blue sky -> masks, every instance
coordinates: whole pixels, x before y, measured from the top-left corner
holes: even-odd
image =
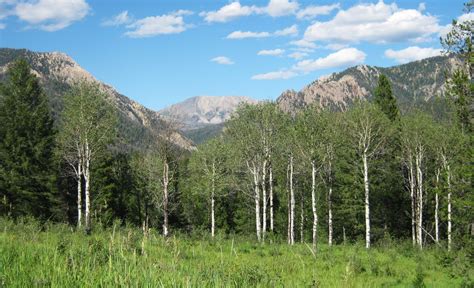
[[[62,51],[69,55],[98,79],[112,85],[120,92],[150,108],[157,110],[190,97],[201,95],[231,95],[248,96],[258,99],[275,99],[285,89],[299,89],[320,77],[359,64],[389,66],[440,54],[439,36],[447,30],[452,19],[474,19],[472,14],[462,14],[462,0],[388,1],[335,1],[271,0],[257,1],[125,0],[106,1],[78,0],[0,0],[0,47],[25,48],[36,51]]]

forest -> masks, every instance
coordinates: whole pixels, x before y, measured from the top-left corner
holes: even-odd
[[[151,286],[155,287],[230,286],[390,287],[394,286],[473,287],[474,273],[472,266],[474,223],[473,164],[473,76],[472,25],[454,22],[453,29],[442,41],[447,53],[457,53],[465,65],[447,77],[445,93],[425,106],[400,111],[388,77],[380,75],[371,100],[354,103],[345,112],[312,105],[294,114],[287,114],[271,101],[239,107],[220,134],[189,150],[181,149],[173,142],[178,123],[166,122],[146,149],[133,149],[118,132],[118,116],[101,88],[87,82],[76,83],[64,96],[60,116],[53,117],[48,100],[36,76],[31,73],[27,61],[20,59],[10,66],[7,79],[0,87],[0,285],[10,287],[38,286]]]

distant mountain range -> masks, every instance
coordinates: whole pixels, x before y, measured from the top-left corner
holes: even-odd
[[[411,107],[423,105],[444,92],[444,87],[446,79],[446,75],[462,65],[461,60],[454,56],[438,56],[387,68],[364,65],[360,65],[346,69],[342,72],[323,77],[311,83],[298,92],[291,90],[284,91],[275,102],[285,111],[293,113],[309,105],[317,105],[321,107],[328,107],[335,110],[345,110],[357,100],[371,99],[380,74],[385,74],[391,81],[393,92],[401,109],[406,110]]]
[[[119,93],[112,87],[95,79],[91,74],[82,68],[71,58],[64,53],[54,52],[41,53],[27,50],[2,48],[0,52],[0,81],[4,80],[8,64],[21,56],[30,63],[32,70],[39,78],[48,96],[56,117],[62,106],[62,97],[72,83],[82,80],[96,82],[109,97],[120,115],[120,132],[129,145],[139,148],[154,144],[152,135],[161,135],[163,127],[171,120],[181,126],[181,133],[173,134],[173,142],[178,146],[185,149],[193,149],[193,144],[198,144],[219,133],[236,108],[243,103],[256,104],[257,100],[241,96],[199,96],[191,98],[156,112],[147,108]],[[345,110],[358,100],[371,99],[380,74],[386,74],[391,81],[394,94],[403,112],[415,106],[422,106],[431,101],[435,96],[444,94],[446,74],[463,65],[459,58],[450,55],[429,58],[401,65],[386,68],[374,66],[360,65],[318,79],[306,86],[300,91],[286,90],[277,98],[276,103],[285,111],[293,114],[310,105],[317,105],[335,110]]]
[[[154,135],[163,136],[163,127],[168,124],[157,112],[147,108],[116,91],[113,87],[97,80],[88,72],[81,67],[70,57],[64,53],[56,52],[35,52],[24,49],[16,49],[0,48],[0,81],[5,81],[6,73],[9,64],[16,59],[20,57],[26,59],[29,63],[33,73],[37,75],[44,89],[50,100],[54,116],[57,117],[62,105],[62,97],[72,84],[83,80],[98,83],[102,91],[105,92],[117,110],[119,117],[119,132],[126,142],[125,144],[133,148],[142,149],[154,144]],[[193,143],[185,137],[179,133],[172,134],[172,142],[179,147],[189,150],[193,148]]]

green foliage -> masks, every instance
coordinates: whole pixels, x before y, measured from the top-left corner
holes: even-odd
[[[22,215],[33,215],[37,217],[48,218],[54,215],[57,202],[55,184],[55,160],[53,155],[55,131],[53,127],[53,121],[47,99],[43,92],[35,75],[31,74],[29,66],[25,60],[19,59],[9,67],[7,82],[0,86],[0,142],[0,197],[2,198],[0,206],[0,214],[9,215],[16,217]]]
[[[378,84],[374,92],[374,101],[391,121],[399,120],[400,114],[399,109],[397,105],[397,101],[393,94],[390,82],[388,78],[384,74],[380,74],[378,81]]]

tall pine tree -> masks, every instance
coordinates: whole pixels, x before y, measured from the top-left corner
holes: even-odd
[[[378,80],[378,84],[374,92],[374,98],[375,102],[389,119],[393,121],[400,118],[400,113],[397,104],[397,99],[393,96],[392,89],[390,81],[386,75],[381,74]]]
[[[6,83],[0,87],[0,193],[2,198],[0,207],[1,213],[13,216],[31,215],[39,217],[50,217],[54,209],[54,186],[55,175],[53,159],[54,139],[55,132],[47,98],[43,92],[35,75],[31,73],[28,63],[21,59],[13,63],[8,70]]]

